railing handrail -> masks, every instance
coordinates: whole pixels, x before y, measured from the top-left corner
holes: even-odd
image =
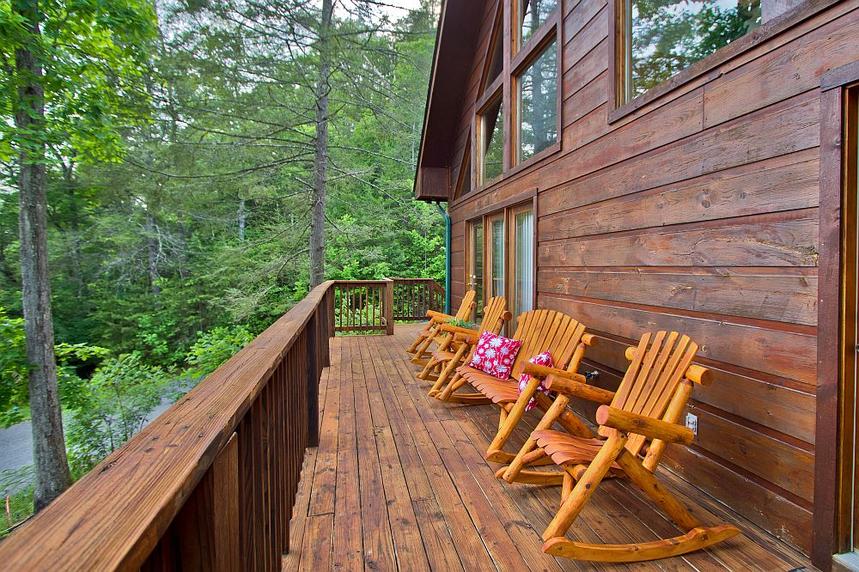
[[[5,570],[116,569],[138,568],[147,558],[221,450],[227,443],[252,404],[325,298],[334,281],[328,281],[312,289],[305,298],[124,445],[110,455],[51,504],[0,544],[0,559]]]

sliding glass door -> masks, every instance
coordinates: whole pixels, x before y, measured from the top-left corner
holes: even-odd
[[[515,326],[515,317],[535,307],[535,225],[533,205],[529,203],[509,208],[469,221],[467,238],[466,283],[467,287],[476,291],[477,313],[479,317],[488,296],[506,296],[508,307],[514,318],[508,329],[509,334]]]
[[[512,287],[511,311],[515,317],[526,311],[533,309],[535,289],[534,278],[534,257],[535,237],[533,211],[530,205],[511,210],[512,237],[512,243],[511,247],[512,255],[511,283]]]
[[[489,255],[488,290],[490,296],[501,296],[505,295],[505,219],[503,213],[488,218],[489,236]]]
[[[469,225],[469,236],[467,277],[466,284],[468,289],[472,289],[476,291],[475,304],[475,314],[477,319],[481,318],[485,304],[484,295],[484,226],[482,218]]]

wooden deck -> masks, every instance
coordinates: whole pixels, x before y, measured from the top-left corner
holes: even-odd
[[[404,350],[415,335],[417,326],[397,325],[394,336],[345,336],[332,339],[331,362],[320,383],[321,435],[319,448],[308,450],[290,529],[290,554],[283,559],[286,570],[612,570],[813,570],[807,559],[770,535],[727,512],[724,507],[663,469],[660,473],[707,524],[728,520],[742,527],[744,535],[713,550],[657,562],[628,565],[609,565],[556,559],[542,553],[540,535],[559,502],[560,488],[510,485],[493,477],[496,466],[483,461],[482,454],[499,420],[493,406],[466,407],[446,404],[427,397],[425,383],[418,380]],[[678,531],[621,481],[604,484],[569,533],[587,542],[632,542],[676,535]]]

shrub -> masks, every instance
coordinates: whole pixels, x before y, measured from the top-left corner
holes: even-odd
[[[229,327],[217,327],[206,332],[199,333],[197,339],[186,354],[187,374],[193,377],[198,377],[207,375],[216,369],[251,341],[255,337],[246,327],[238,325]]]
[[[91,379],[80,384],[80,390],[67,433],[67,443],[72,471],[77,475],[83,474],[102,459],[125,442],[145,425],[148,415],[160,402],[168,383],[162,369],[144,364],[139,353],[131,353],[108,359],[98,368]]]

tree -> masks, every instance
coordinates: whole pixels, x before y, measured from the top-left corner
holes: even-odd
[[[0,108],[7,120],[0,122],[0,160],[18,155],[11,173],[19,192],[19,222],[22,302],[29,369],[29,395],[32,424],[36,483],[34,502],[37,511],[59,495],[71,482],[66,453],[58,391],[48,254],[47,179],[51,158],[80,157],[84,160],[112,160],[120,157],[121,141],[118,125],[139,115],[143,99],[136,84],[145,65],[146,45],[154,29],[151,7],[143,0],[107,1],[96,4],[82,0],[13,0],[0,3],[0,59],[5,70],[0,98]]]
[[[318,76],[315,96],[316,100],[314,178],[312,201],[310,245],[310,286],[315,287],[324,281],[325,250],[324,245],[325,223],[325,201],[328,161],[328,124],[331,63],[331,48],[330,31],[333,15],[333,0],[323,0],[317,43],[318,62]]]

